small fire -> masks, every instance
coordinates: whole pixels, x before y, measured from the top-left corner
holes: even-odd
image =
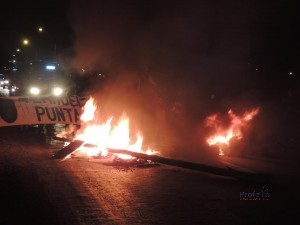
[[[214,114],[206,118],[205,125],[214,129],[215,130],[215,134],[206,139],[207,142],[210,146],[215,145],[219,147],[219,155],[224,155],[224,150],[223,152],[222,146],[226,146],[228,147],[230,142],[233,138],[240,139],[242,138],[242,128],[244,128],[259,112],[259,108],[255,108],[250,111],[246,111],[242,116],[239,116],[233,113],[231,109],[228,111],[228,115],[230,119],[230,121],[229,125],[225,126],[222,124],[224,123],[220,118],[219,114]]]
[[[113,117],[111,117],[104,122],[99,122],[99,118],[96,118],[95,115],[97,111],[97,107],[94,102],[94,98],[90,98],[86,103],[84,107],[83,112],[80,118],[82,122],[82,128],[77,131],[75,140],[81,140],[88,144],[88,146],[82,145],[78,150],[83,153],[90,157],[100,155],[105,157],[108,153],[108,149],[121,149],[148,154],[154,154],[158,153],[150,149],[142,150],[143,146],[143,137],[140,131],[135,133],[137,134],[133,135],[130,132],[129,119],[124,112],[116,125],[112,125]],[[122,154],[118,154],[118,157],[124,159],[130,159],[131,156]]]

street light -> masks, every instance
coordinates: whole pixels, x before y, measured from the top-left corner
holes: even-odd
[[[38,27],[38,31],[41,32],[43,32],[43,28],[42,27]]]
[[[23,39],[23,45],[28,45],[29,44],[29,40],[27,39]]]

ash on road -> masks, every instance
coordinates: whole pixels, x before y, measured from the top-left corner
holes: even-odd
[[[282,224],[292,221],[297,224],[299,203],[297,179],[290,183],[274,183],[264,184],[242,183],[235,180],[194,171],[163,165],[153,168],[138,168],[131,170],[119,170],[111,165],[95,160],[76,158],[60,161],[50,159],[56,149],[51,146],[47,137],[34,131],[21,131],[17,128],[0,128],[0,202],[1,206],[0,215],[0,224],[6,225],[15,224],[62,224],[66,225],[87,224],[143,224],[147,225],[156,224],[254,224]],[[263,187],[267,187],[269,196],[267,200],[240,200],[240,193],[259,192]]]

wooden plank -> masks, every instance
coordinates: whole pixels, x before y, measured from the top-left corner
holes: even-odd
[[[108,152],[112,154],[125,154],[130,155],[137,158],[146,160],[150,160],[154,162],[174,166],[180,167],[188,169],[196,170],[207,173],[234,178],[242,181],[251,182],[265,183],[270,182],[271,176],[267,174],[262,174],[246,172],[232,169],[230,167],[224,168],[211,166],[203,164],[183,161],[181,160],[172,159],[155,155],[146,155],[148,154],[134,152],[123,149],[114,149],[108,148]],[[75,140],[67,146],[62,149],[56,153],[51,157],[54,159],[64,159],[78,149],[84,142],[79,140]],[[87,145],[89,144],[84,144]]]
[[[67,157],[79,148],[84,142],[80,140],[76,140],[72,142],[68,145],[57,152],[52,156],[52,159],[63,159]]]
[[[121,149],[108,149],[108,152],[112,153],[123,154],[127,154],[141,159],[150,160],[154,162],[185,168],[204,172],[222,176],[231,177],[239,180],[253,182],[265,182],[263,183],[269,182],[271,178],[270,175],[264,174],[260,174],[247,172],[235,170],[230,168],[229,167],[225,168],[210,166],[204,164],[188,162],[179,160],[162,157],[155,155],[149,155],[142,153],[132,152],[127,150]]]

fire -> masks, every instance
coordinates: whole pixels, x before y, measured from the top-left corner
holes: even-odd
[[[90,98],[89,101],[87,101],[84,107],[84,110],[80,118],[82,121],[86,123],[94,119],[94,115],[96,111],[97,107],[96,106],[94,103],[94,99],[92,98]]]
[[[223,149],[222,148],[223,146],[228,147],[230,142],[233,138],[237,139],[241,139],[243,137],[242,130],[259,112],[259,108],[255,108],[250,111],[246,111],[242,116],[239,116],[233,113],[234,112],[230,109],[228,112],[228,114],[230,121],[229,125],[225,126],[222,124],[224,123],[220,118],[219,114],[214,114],[206,118],[205,125],[214,129],[215,130],[215,134],[207,138],[207,142],[210,146],[215,145],[219,147],[219,155],[224,155]]]
[[[137,152],[149,154],[158,153],[150,149],[143,150],[143,135],[139,131],[133,136],[130,131],[129,120],[125,113],[120,117],[117,124],[113,126],[113,117],[108,118],[105,122],[99,122],[99,118],[96,118],[95,116],[97,112],[97,107],[94,102],[94,98],[90,98],[86,103],[83,109],[83,112],[80,118],[82,122],[82,128],[77,131],[75,140],[81,140],[88,144],[89,146],[82,145],[79,150],[80,151],[88,156],[96,156],[98,155],[105,156],[109,153],[107,149],[122,149]],[[124,159],[129,159],[132,157],[124,154],[119,154],[118,157]]]

